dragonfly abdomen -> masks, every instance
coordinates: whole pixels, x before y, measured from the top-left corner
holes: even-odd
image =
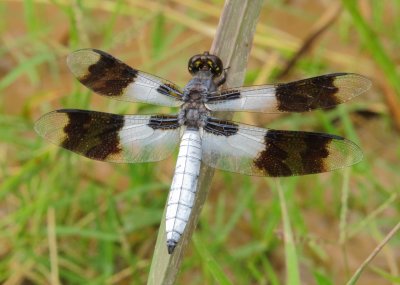
[[[198,130],[186,130],[182,138],[176,165],[175,172],[169,195],[166,217],[167,246],[169,254],[171,254],[183,233],[189,219],[194,202],[195,196],[197,189],[197,182],[200,169],[202,152],[200,135]]]

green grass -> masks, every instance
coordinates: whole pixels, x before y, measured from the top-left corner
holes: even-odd
[[[88,46],[106,50],[134,67],[164,77],[183,86],[190,77],[186,70],[187,59],[192,55],[208,49],[212,40],[206,27],[217,27],[218,17],[198,8],[201,1],[194,1],[194,6],[186,6],[186,1],[147,1],[127,6],[126,1],[77,1],[75,5],[65,6],[62,1],[21,0],[0,2],[0,127],[0,283],[17,284],[48,284],[49,280],[61,284],[146,284],[158,230],[175,164],[175,156],[159,163],[126,165],[116,165],[91,161],[51,145],[33,132],[33,124],[43,113],[59,108],[77,108],[119,113],[173,113],[170,109],[145,105],[114,102],[90,93],[73,78],[66,68],[65,57],[71,51]],[[285,80],[293,80],[322,73],[345,71],[365,74],[373,80],[375,86],[369,93],[333,110],[275,117],[258,114],[237,114],[234,119],[260,126],[278,129],[320,131],[342,135],[357,142],[364,150],[364,161],[350,169],[325,174],[281,179],[278,186],[273,179],[250,177],[217,171],[195,235],[183,262],[176,284],[345,284],[399,220],[400,160],[400,137],[383,96],[385,91],[400,95],[399,77],[395,64],[400,44],[399,5],[396,1],[381,2],[368,0],[361,10],[358,1],[344,1],[344,13],[316,45],[315,49],[304,56]],[[265,63],[260,60],[261,55],[278,54],[282,65],[295,51],[295,47],[329,6],[302,7],[276,0],[266,2],[261,14],[262,23],[270,33],[256,32],[271,40],[254,45],[245,83],[251,84],[258,76]],[[399,284],[399,236],[395,235],[376,258],[361,274],[357,284]],[[355,113],[366,109],[378,112],[380,116],[366,121]],[[208,1],[218,10],[223,8],[223,1]],[[279,66],[275,66],[267,76],[272,79]],[[174,7],[175,14],[165,13],[166,8]],[[285,38],[283,31],[293,36]]]

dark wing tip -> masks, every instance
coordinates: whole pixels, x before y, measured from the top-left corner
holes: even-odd
[[[368,77],[355,73],[337,73],[334,79],[334,85],[338,88],[340,93],[343,93],[343,95],[347,95],[347,98],[343,97],[342,99],[344,102],[365,92],[370,89],[372,85],[372,81]]]
[[[348,164],[347,164],[343,167],[347,166],[351,166],[358,163],[362,161],[364,156],[362,149],[354,142],[350,140],[343,138],[343,140],[346,146],[349,150],[349,157]]]
[[[83,78],[88,74],[88,67],[98,62],[101,57],[101,53],[97,52],[97,50],[89,49],[81,49],[73,52],[68,55],[66,61],[67,65],[74,76],[78,78],[78,79]]]
[[[60,116],[56,114],[59,113],[66,113],[64,112],[68,110],[57,110],[50,112],[43,115],[34,123],[34,130],[41,136],[45,138],[48,138],[48,136],[51,132],[56,130],[62,126],[66,125],[68,122],[68,118],[65,116]]]

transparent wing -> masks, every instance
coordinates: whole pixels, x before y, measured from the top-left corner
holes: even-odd
[[[210,120],[202,132],[203,162],[215,168],[249,175],[279,177],[311,174],[330,171],[354,164],[362,160],[362,153],[358,146],[350,141],[338,136],[321,133],[288,131],[264,129],[242,124],[238,124],[227,121]]]
[[[212,111],[247,111],[273,113],[282,112],[303,112],[321,108],[328,108],[347,101],[355,97],[368,90],[371,85],[371,81],[362,75],[350,73],[334,73],[283,84],[243,87],[218,91],[209,96],[206,106]]]
[[[182,93],[176,85],[166,80],[140,71],[132,68],[121,61],[102,51],[94,49],[83,49],[73,52],[68,56],[67,61],[69,68],[76,78],[84,85],[98,94],[120,100],[153,104],[167,106],[178,106],[182,104],[181,99]]]
[[[167,116],[159,115],[149,116],[120,115],[91,111],[67,109],[50,112],[44,115],[35,124],[35,130],[43,137],[51,142],[64,148],[89,158],[97,160],[122,163],[123,162],[135,163],[139,162],[158,161],[164,159],[170,155],[178,144],[180,137],[180,128],[176,116]]]

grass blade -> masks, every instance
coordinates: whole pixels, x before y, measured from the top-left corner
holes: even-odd
[[[349,285],[354,285],[360,277],[362,273],[364,270],[375,257],[382,249],[394,236],[400,229],[400,221],[386,236],[382,241],[365,260],[356,271],[354,274],[346,284]]]
[[[24,62],[20,64],[0,80],[0,90],[4,89],[10,85],[22,75],[22,74],[27,73],[32,69],[41,64],[51,59],[51,56],[48,54],[42,53],[44,54],[39,54],[28,59],[25,59]]]
[[[290,224],[290,220],[287,209],[286,202],[282,187],[279,179],[276,179],[276,185],[278,192],[280,202],[281,206],[283,226],[284,230],[285,251],[286,271],[286,284],[297,285],[301,284],[299,270],[299,266],[297,254],[291,227]]]
[[[208,250],[204,243],[198,236],[199,235],[194,235],[193,237],[193,241],[198,254],[199,254],[202,260],[206,267],[215,279],[218,284],[224,285],[228,285],[233,284],[228,278],[221,268],[218,264],[218,263],[212,256]]]

